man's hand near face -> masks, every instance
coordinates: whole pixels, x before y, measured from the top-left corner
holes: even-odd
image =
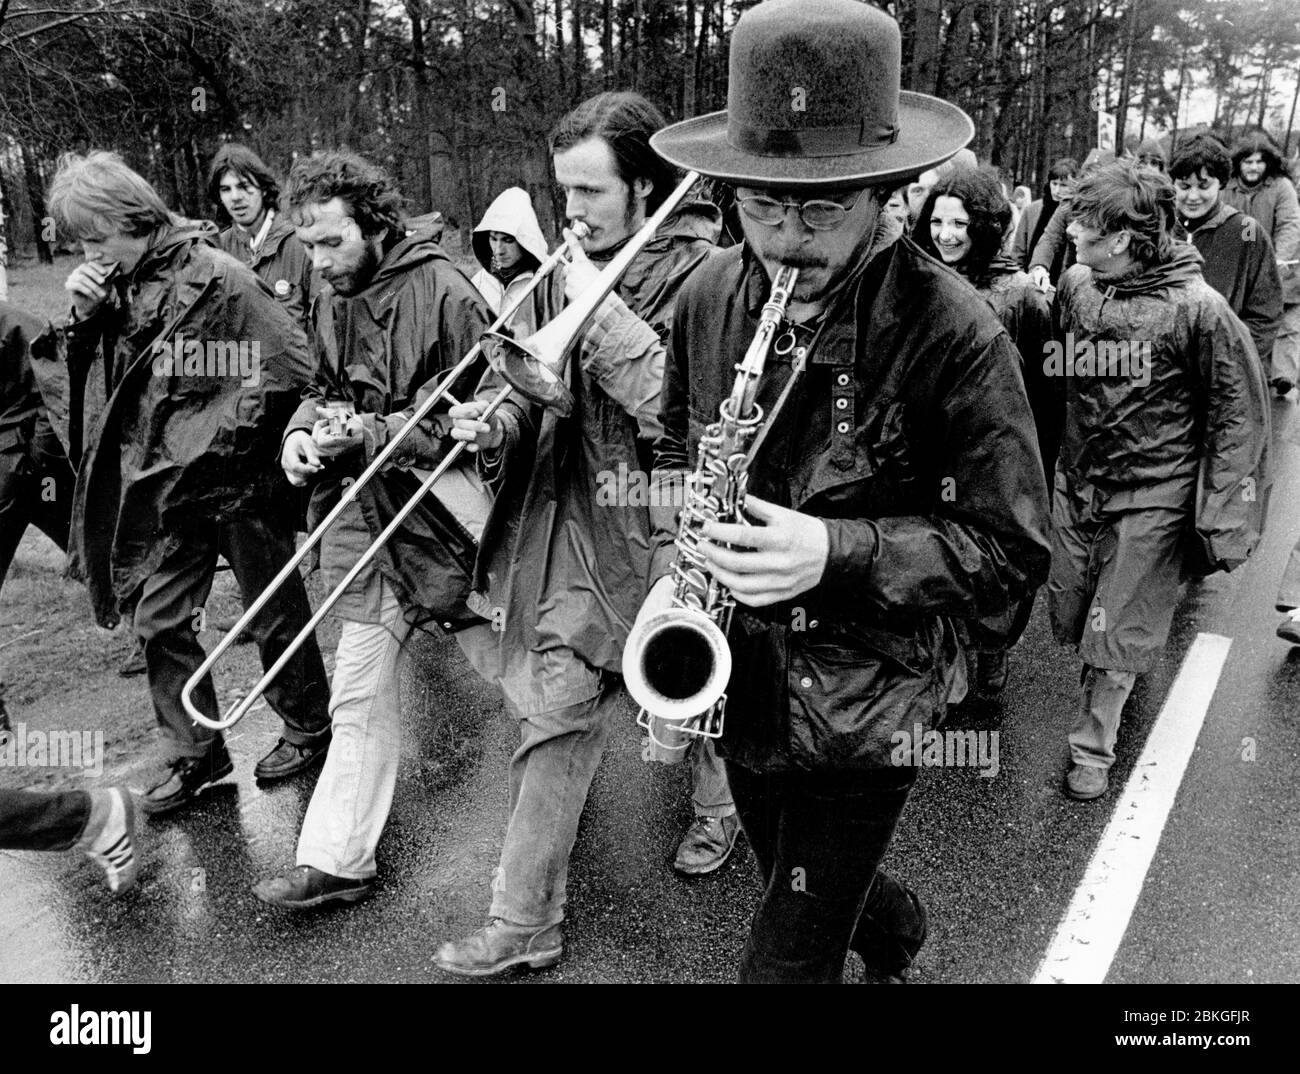
[[[106,265],[98,262],[85,261],[78,265],[67,277],[64,287],[71,297],[75,318],[80,321],[91,317],[107,298],[111,281],[119,268],[116,263]]]

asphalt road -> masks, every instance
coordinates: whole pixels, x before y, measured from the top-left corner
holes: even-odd
[[[0,982],[449,981],[430,962],[436,945],[482,925],[506,814],[505,771],[516,733],[497,700],[466,665],[454,643],[429,638],[414,646],[404,677],[404,754],[392,818],[380,849],[379,891],[368,903],[297,916],[266,908],[249,891],[255,880],[289,867],[313,778],[263,790],[252,779],[252,764],[276,739],[268,712],[254,712],[232,739],[237,775],[177,818],[141,824],[142,876],[135,893],[109,899],[100,875],[79,856],[0,852]],[[1300,651],[1275,638],[1272,602],[1283,564],[1300,531],[1300,461],[1289,404],[1278,406],[1279,446],[1269,534],[1255,558],[1231,577],[1217,576],[1187,592],[1161,666],[1142,679],[1127,709],[1113,782],[1127,779],[1192,639],[1202,631],[1230,636],[1232,648],[1133,916],[1106,979],[1117,982],[1251,982],[1300,980],[1300,779]],[[886,865],[921,894],[930,912],[931,934],[911,977],[914,982],[1023,982],[1031,979],[1120,796],[1078,804],[1061,794],[1068,721],[1078,694],[1078,660],[1051,642],[1041,596],[1030,629],[1011,658],[1011,681],[1001,706],[964,705],[949,726],[999,732],[998,775],[986,779],[975,766],[925,769],[901,822]],[[745,849],[714,876],[686,883],[668,865],[689,814],[687,771],[643,764],[630,703],[594,784],[571,866],[566,958],[558,968],[510,981],[730,981],[757,896],[756,871]]]

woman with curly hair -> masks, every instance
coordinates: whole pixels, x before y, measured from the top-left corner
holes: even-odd
[[[1002,247],[1012,219],[1011,207],[996,176],[984,169],[957,171],[933,188],[922,208],[912,235],[918,246],[967,279],[998,315],[1021,354],[1026,390],[1034,417],[1043,466],[1051,482],[1062,425],[1063,399],[1062,385],[1046,376],[1043,364],[1045,345],[1051,337],[1051,316],[1047,298]],[[1001,692],[1007,677],[1007,652],[1026,627],[1033,604],[1032,594],[1000,622],[990,621],[972,625],[978,669],[974,679],[976,692],[988,696]]]
[[[1244,134],[1234,145],[1232,153],[1232,178],[1223,190],[1223,202],[1256,219],[1271,242],[1283,290],[1283,313],[1272,349],[1269,379],[1279,397],[1285,397],[1300,380],[1300,203],[1292,178],[1288,175],[1279,146],[1265,131],[1259,130]],[[1270,355],[1260,354],[1268,368]]]

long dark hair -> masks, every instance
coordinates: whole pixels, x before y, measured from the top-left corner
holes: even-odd
[[[1031,254],[1051,220],[1059,204],[1051,192],[1051,181],[1076,177],[1081,170],[1076,158],[1067,157],[1057,159],[1050,168],[1043,189],[1043,204],[1028,245],[1028,250]]]
[[[257,154],[247,147],[239,143],[227,143],[218,150],[213,159],[207,175],[207,192],[210,199],[215,205],[219,220],[227,223],[231,222],[221,199],[220,183],[228,171],[238,176],[249,180],[260,190],[265,210],[278,210],[281,194],[279,183],[274,175]]]
[[[922,249],[942,261],[930,231],[931,220],[938,198],[945,196],[960,199],[970,222],[967,230],[971,245],[970,251],[954,268],[980,288],[987,286],[993,275],[993,263],[1000,252],[1004,236],[1012,216],[1011,207],[995,174],[985,169],[972,170],[968,169],[955,172],[932,189],[919,213],[912,240]]]
[[[1292,179],[1277,142],[1264,130],[1254,130],[1246,133],[1237,140],[1232,149],[1232,170],[1234,178],[1240,178],[1240,165],[1245,158],[1257,153],[1261,155],[1265,163],[1264,179],[1280,176]]]
[[[645,206],[647,215],[653,214],[677,184],[677,171],[650,148],[649,140],[666,122],[661,112],[645,97],[630,91],[600,93],[580,104],[560,119],[549,139],[550,153],[562,151],[590,138],[602,138],[609,146],[615,159],[619,178],[630,188],[638,177],[649,179],[653,185]]]

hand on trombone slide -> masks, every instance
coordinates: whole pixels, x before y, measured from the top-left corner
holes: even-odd
[[[476,400],[457,404],[449,408],[447,415],[453,419],[451,434],[454,439],[465,442],[467,451],[476,452],[481,449],[494,450],[501,445],[504,435],[500,417],[495,413],[486,421],[480,420],[480,416],[488,407],[488,401]]]

